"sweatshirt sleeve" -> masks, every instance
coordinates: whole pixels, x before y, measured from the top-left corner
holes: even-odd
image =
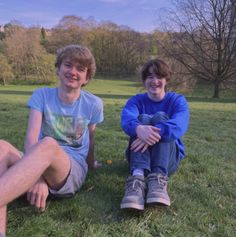
[[[181,138],[187,130],[189,125],[189,117],[190,119],[189,111],[189,107],[187,102],[184,96],[182,96],[182,95],[177,97],[172,105],[171,104],[172,108],[170,119],[167,120],[156,124],[156,127],[160,128],[160,132],[161,138],[162,141],[167,142]]]
[[[136,129],[139,124],[138,116],[139,116],[138,102],[136,96],[132,96],[127,102],[123,108],[121,115],[121,126],[124,132],[131,137],[137,136],[136,135]]]

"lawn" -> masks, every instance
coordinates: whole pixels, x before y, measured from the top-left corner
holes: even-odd
[[[23,199],[19,199],[10,204],[8,210],[8,237],[98,237],[115,236],[120,237],[124,236],[145,237],[153,236],[160,237],[198,237],[209,236],[218,237],[235,236],[236,230],[236,130],[236,97],[217,100],[188,95],[187,98],[189,102],[191,113],[191,120],[189,129],[183,140],[186,146],[187,154],[178,171],[169,180],[169,192],[172,202],[171,207],[147,207],[143,213],[121,211],[119,206],[124,190],[124,185],[128,172],[127,164],[124,158],[124,153],[127,143],[127,137],[120,129],[120,112],[125,102],[131,95],[140,91],[135,82],[119,80],[94,80],[85,88],[103,98],[105,113],[105,121],[97,128],[96,139],[96,159],[103,163],[102,169],[90,172],[80,192],[73,198],[62,200],[49,200],[46,212],[40,214]],[[35,86],[8,86],[0,88],[0,137],[9,141],[22,150],[27,123],[28,111],[25,104]],[[110,165],[106,164],[107,159],[114,161]]]

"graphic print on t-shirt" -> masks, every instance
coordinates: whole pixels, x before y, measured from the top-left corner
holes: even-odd
[[[83,135],[88,125],[88,120],[85,118],[81,116],[76,117],[60,115],[48,112],[47,117],[45,120],[43,132],[43,137],[48,136],[55,138],[59,143],[61,145],[67,145],[75,147],[79,147],[82,145],[83,139]]]

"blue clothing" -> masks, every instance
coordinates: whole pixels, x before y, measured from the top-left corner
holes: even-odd
[[[43,115],[42,124],[39,139],[41,139],[47,136],[54,138],[66,153],[84,166],[88,154],[89,146],[89,134],[88,125],[99,123],[103,121],[103,104],[100,98],[86,91],[81,90],[80,96],[76,101],[71,104],[65,104],[59,99],[58,92],[58,88],[41,88],[34,91],[27,104],[28,107],[40,111]]]
[[[162,100],[157,102],[150,99],[147,93],[139,94],[131,97],[123,108],[121,116],[121,125],[126,134],[132,138],[136,137],[136,127],[142,123],[139,120],[139,116],[142,114],[150,115],[151,117],[158,112],[164,112],[169,118],[169,119],[158,122],[154,125],[159,128],[160,128],[161,142],[168,142],[175,141],[178,149],[178,153],[179,159],[183,158],[185,154],[185,150],[181,138],[187,130],[189,123],[189,109],[188,104],[184,96],[181,95],[174,92],[167,92]]]
[[[161,173],[166,176],[169,176],[175,172],[179,165],[180,161],[178,148],[177,147],[175,141],[165,142],[161,141],[151,146],[144,152],[135,152],[130,149],[130,146],[135,139],[131,137],[129,145],[126,152],[127,157],[129,161],[131,175],[135,169],[142,169],[145,171],[146,175],[151,172],[151,173],[155,173],[159,174]],[[142,114],[138,117],[141,124],[146,125],[150,125],[154,126],[157,123],[165,121],[170,118],[163,112],[158,112],[152,116],[150,115]]]

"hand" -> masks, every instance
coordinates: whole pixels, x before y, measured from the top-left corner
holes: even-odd
[[[45,211],[46,205],[46,200],[48,196],[49,192],[48,190],[48,186],[46,182],[45,182],[43,178],[41,178],[28,190],[27,195],[27,200],[31,203],[29,204],[33,205],[41,212]]]
[[[150,125],[139,125],[136,129],[137,137],[144,142],[151,146],[160,141],[161,137],[159,133],[160,131],[160,129]]]
[[[96,159],[94,162],[94,167],[95,169],[100,168],[102,167],[102,163],[99,163]]]
[[[97,169],[102,167],[102,164],[97,161],[98,160],[95,160],[88,162],[89,169]]]
[[[131,145],[131,150],[135,152],[140,151],[140,149],[142,153],[146,151],[149,145],[143,141],[139,138],[138,138],[134,140]]]

